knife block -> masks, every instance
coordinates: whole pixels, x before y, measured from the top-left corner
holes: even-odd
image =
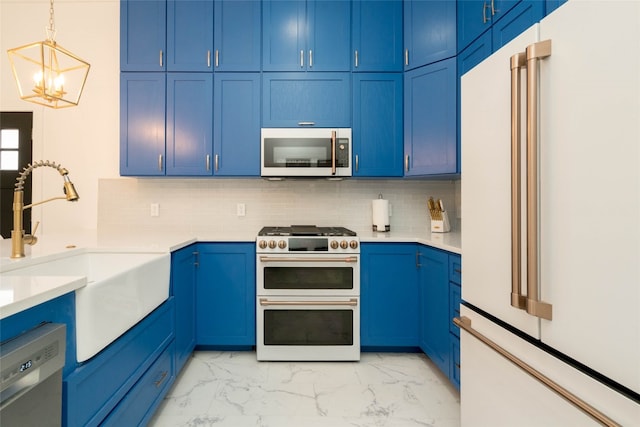
[[[447,211],[443,211],[441,214],[441,219],[435,219],[431,218],[431,233],[440,233],[449,232],[451,228],[450,223],[448,217]]]

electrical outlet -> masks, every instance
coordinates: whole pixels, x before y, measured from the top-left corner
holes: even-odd
[[[237,206],[237,216],[241,217],[246,215],[246,205],[243,203],[238,203]]]
[[[152,203],[150,206],[150,216],[153,217],[158,217],[159,215],[159,204],[157,203]]]

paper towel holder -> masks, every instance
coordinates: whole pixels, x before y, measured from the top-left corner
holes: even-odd
[[[372,230],[375,232],[390,232],[389,215],[389,204],[388,200],[384,200],[382,194],[379,192],[378,199],[372,201]]]

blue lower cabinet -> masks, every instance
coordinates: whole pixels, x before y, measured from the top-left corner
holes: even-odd
[[[186,247],[172,253],[171,258],[171,294],[175,301],[175,338],[176,372],[180,371],[195,348],[195,327],[196,318],[194,309],[196,304],[195,293],[196,283],[197,247],[196,243]]]
[[[285,72],[281,73],[263,73],[262,120],[262,127],[294,127],[305,126],[345,128],[351,127],[351,73],[347,72]]]
[[[460,353],[460,338],[450,333],[450,345],[451,361],[449,371],[449,379],[454,386],[459,390],[460,388],[461,377],[460,372],[461,372]]]
[[[448,278],[449,262],[449,256],[446,252],[420,245],[418,249],[420,292],[420,347],[425,353],[445,375],[449,375],[450,353],[449,322],[449,282]]]
[[[175,318],[173,297],[169,299],[105,349],[84,363],[63,380],[63,424],[68,427],[81,426],[98,426],[113,413],[121,417],[126,417],[126,421],[117,425],[138,425],[151,414],[175,378],[173,346]],[[144,395],[145,402],[152,402],[138,410],[132,411],[125,408],[140,397]],[[153,390],[146,386],[137,384],[147,383],[151,377],[160,385]],[[158,375],[158,368],[162,369],[162,374]]]
[[[196,342],[198,346],[223,348],[252,348],[256,343],[255,324],[255,277],[255,243],[198,243],[199,263],[197,275],[196,302]]]
[[[365,351],[368,347],[374,350],[388,348],[419,347],[419,327],[418,272],[416,264],[416,245],[411,243],[362,243],[361,248],[361,345]]]
[[[174,350],[174,343],[172,342],[122,400],[117,407],[107,418],[101,425],[119,427],[123,426],[146,425],[153,415],[173,381],[175,377],[176,373],[173,354]]]

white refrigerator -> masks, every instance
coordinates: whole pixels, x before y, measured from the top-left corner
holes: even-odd
[[[640,1],[569,1],[461,77],[462,261],[463,283],[461,316],[465,327],[461,332],[461,418],[463,426],[556,426],[611,425],[640,426]]]

